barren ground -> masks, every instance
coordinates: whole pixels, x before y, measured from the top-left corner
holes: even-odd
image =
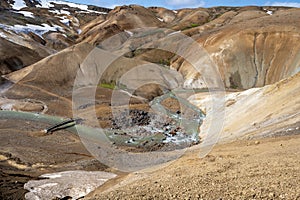
[[[252,140],[244,141],[237,141],[232,143],[217,145],[209,155],[202,159],[198,158],[196,153],[192,153],[165,167],[158,169],[151,169],[131,174],[118,180],[111,180],[85,199],[300,199],[300,187],[298,183],[300,182],[300,136],[296,135],[272,138],[267,138],[256,141]]]
[[[208,156],[202,159],[198,158],[198,152],[191,153],[165,167],[148,169],[143,171],[128,174],[109,169],[93,158],[81,143],[78,137],[66,131],[59,131],[47,136],[37,137],[34,133],[50,125],[22,120],[18,121],[1,119],[0,150],[0,199],[23,199],[26,192],[22,186],[29,180],[36,179],[39,175],[51,172],[79,169],[88,170],[99,170],[112,171],[120,175],[115,179],[111,180],[86,197],[84,199],[300,199],[300,150],[300,138],[299,123],[295,124],[292,132],[285,136],[286,132],[275,131],[272,138],[238,141],[226,144],[218,144]],[[111,96],[109,91],[100,98],[102,104],[96,106],[96,111],[100,124],[104,127],[108,126],[112,115],[110,106],[106,101]],[[129,106],[133,109],[149,110],[146,104],[136,104]],[[165,106],[171,109],[176,109],[176,103],[167,101]],[[83,113],[87,115],[91,112],[92,106],[83,109]]]

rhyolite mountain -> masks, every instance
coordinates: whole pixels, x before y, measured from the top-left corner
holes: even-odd
[[[225,88],[232,89],[247,89],[272,84],[296,74],[299,70],[300,62],[299,26],[300,16],[300,9],[283,7],[223,7],[171,10],[157,7],[146,8],[139,5],[119,6],[112,10],[92,7],[60,1],[41,2],[32,6],[26,6],[17,10],[12,6],[4,8],[0,19],[0,31],[2,39],[9,41],[1,43],[2,48],[25,48],[24,53],[35,51],[35,59],[26,59],[20,56],[17,51],[8,51],[9,54],[1,57],[1,73],[5,74],[15,70],[21,69],[5,77],[16,83],[6,94],[8,97],[19,98],[26,96],[33,96],[39,91],[44,99],[49,101],[48,94],[71,98],[74,80],[81,65],[95,47],[121,55],[106,72],[96,71],[92,76],[101,76],[100,82],[107,84],[116,84],[125,73],[138,65],[151,64],[168,68],[175,70],[182,75],[184,81],[177,86],[188,88],[206,88],[205,79],[205,72],[207,65],[201,61],[201,55],[196,54],[191,50],[186,51],[192,60],[200,60],[197,71],[190,63],[180,56],[168,51],[153,48],[158,43],[164,43],[167,37],[168,43],[176,46],[180,41],[169,36],[177,33],[189,36],[201,46],[208,57],[218,69]],[[136,93],[149,100],[153,98],[153,94],[160,95],[162,90],[171,88],[161,88],[154,84],[140,89]],[[143,34],[136,32],[142,28],[146,29]]]
[[[105,15],[112,9],[76,4],[64,1],[27,0],[0,0],[0,36],[2,41],[0,45],[0,49],[4,49],[8,52],[4,56],[0,55],[0,74],[7,74],[7,73],[30,65],[41,59],[68,47],[76,44],[76,40],[81,31],[81,27],[98,16]],[[30,55],[25,62],[23,57],[26,57],[28,50],[33,52],[32,56],[37,54],[34,59],[29,59]],[[20,56],[19,51],[24,51],[24,55]]]
[[[219,198],[224,196],[251,198],[285,198],[296,199],[299,186],[297,176],[299,169],[297,152],[299,149],[296,143],[299,139],[300,105],[299,97],[300,65],[300,9],[287,7],[252,6],[244,7],[220,7],[170,10],[165,8],[153,7],[146,8],[138,5],[120,6],[113,9],[109,9],[60,1],[0,0],[0,74],[6,79],[0,90],[0,109],[44,113],[48,115],[69,118],[79,111],[85,125],[95,127],[94,121],[89,121],[95,114],[100,125],[108,128],[112,122],[112,110],[125,108],[124,104],[112,100],[125,99],[130,108],[149,109],[149,102],[154,98],[177,88],[199,88],[190,96],[192,90],[182,90],[187,100],[203,111],[205,117],[199,131],[200,145],[231,142],[240,139],[247,139],[234,148],[234,153],[224,153],[224,149],[218,149],[219,156],[210,156],[200,160],[198,152],[168,166],[162,170],[157,170],[161,175],[157,176],[151,172],[129,174],[113,181],[90,196],[90,199],[108,199],[97,195],[107,189],[112,191],[108,196],[113,199],[117,197],[131,199],[152,194],[151,188],[156,197],[168,198],[168,194],[174,194],[173,198],[198,198],[209,191],[215,195],[204,197]],[[62,170],[69,170],[79,156],[86,161],[88,153],[79,146],[81,142],[77,135],[68,136],[67,132],[62,131],[43,137],[37,137],[36,132],[47,125],[27,120],[12,121],[4,118],[1,136],[3,136],[1,148],[10,161],[23,163],[35,172],[45,173],[45,169],[58,170],[55,166],[65,166]],[[207,81],[217,79],[216,74],[205,73],[215,66],[227,91],[212,93],[207,91]],[[17,181],[11,177],[23,176],[23,172],[29,173],[27,169],[15,172],[8,171],[9,178],[3,180],[12,182],[12,188],[16,188]],[[170,47],[179,47],[189,59],[197,63],[197,71],[185,57],[172,52]],[[202,49],[200,53],[196,51],[178,35],[189,37]],[[219,94],[223,94],[224,106],[211,105],[212,98],[218,100]],[[77,92],[74,82],[78,74],[84,76],[77,86],[87,86]],[[106,70],[103,65],[113,55],[119,55]],[[272,137],[276,145],[266,147],[264,137]],[[126,193],[116,188],[128,185],[128,183],[135,183]],[[209,137],[210,131],[220,128],[219,137]],[[151,83],[156,78],[162,78],[164,86]],[[137,88],[127,83],[149,83]],[[95,91],[95,95],[85,98],[84,94]],[[195,189],[195,196],[184,196]],[[204,184],[201,192],[195,185]],[[157,196],[157,187],[163,188]],[[215,188],[211,189],[211,183],[217,184]],[[84,163],[80,169],[88,169]],[[169,176],[174,180],[170,186]],[[228,180],[237,182],[229,185]],[[79,92],[79,98],[72,98]],[[94,164],[92,170],[99,170]],[[264,155],[261,160],[257,160],[260,155]],[[163,50],[156,47],[168,47]],[[127,82],[121,82],[127,76]],[[99,78],[99,83],[92,82]],[[211,170],[208,174],[203,169]],[[0,191],[0,198],[5,196]],[[279,136],[287,136],[284,140]],[[245,171],[240,171],[242,165]]]
[[[227,88],[248,89],[254,87],[260,87],[265,85],[274,83],[298,72],[300,64],[299,52],[300,48],[298,41],[300,36],[299,31],[300,10],[296,8],[260,7],[253,7],[233,8],[225,7],[215,8],[183,9],[175,12],[160,8],[145,8],[138,6],[131,6],[127,7],[119,7],[109,13],[106,20],[95,20],[91,22],[84,28],[79,40],[88,42],[93,44],[97,44],[108,37],[121,31],[133,29],[146,25],[149,27],[162,27],[178,31],[191,37],[199,43],[206,50],[218,67],[225,85]],[[152,62],[158,62],[163,60],[173,68],[181,72],[184,76],[186,80],[185,86],[195,88],[203,87],[198,79],[201,78],[201,74],[193,69],[191,65],[183,59],[167,53],[163,53],[158,50],[145,50],[145,44],[138,44],[138,41],[130,45],[138,48],[131,50],[132,56]],[[142,25],[138,23],[146,21]]]
[[[142,60],[153,63],[164,64],[181,73],[185,79],[184,88],[205,88],[201,70],[196,70],[184,59],[170,52],[146,47],[153,45],[153,41],[146,41],[142,38],[138,40],[132,36],[132,30],[140,28],[152,27],[163,28],[190,36],[201,45],[218,68],[223,81],[226,88],[239,89],[248,89],[254,87],[259,87],[277,82],[298,72],[300,64],[299,49],[299,32],[300,9],[284,7],[257,7],[253,6],[245,7],[223,7],[188,9],[173,10],[157,7],[146,8],[138,5],[120,6],[112,10],[108,9],[67,3],[60,1],[33,1],[25,2],[26,7],[16,10],[12,9],[14,4],[4,1],[10,6],[5,6],[0,18],[1,28],[0,32],[3,38],[39,52],[44,52],[43,57],[78,43],[88,43],[92,46],[101,46],[102,42],[115,35],[114,42],[106,43],[107,46],[114,45],[117,40],[122,46],[117,52],[123,51],[126,58]],[[21,29],[27,24],[39,24],[43,30],[34,31],[29,28]],[[109,74],[105,78],[107,82],[115,82],[118,77]],[[61,63],[55,63],[54,73],[60,69],[64,68]],[[166,33],[157,38],[156,42],[165,38],[170,33]],[[31,12],[33,16],[28,16],[22,12]],[[42,66],[47,67],[44,61]],[[10,15],[14,17],[7,20]],[[47,8],[42,7],[47,4]]]

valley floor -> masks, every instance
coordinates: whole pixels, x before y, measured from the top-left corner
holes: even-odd
[[[85,199],[300,199],[300,145],[300,136],[297,132],[296,135],[262,139],[257,141],[249,140],[217,145],[209,155],[202,159],[198,158],[196,153],[192,153],[160,169],[147,170],[127,175],[122,181],[111,180],[90,195]]]

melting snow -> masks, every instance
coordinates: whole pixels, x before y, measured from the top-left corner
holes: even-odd
[[[101,12],[92,10],[87,10],[85,11],[76,11],[76,13],[81,13],[85,14],[94,13],[101,14],[105,14],[105,15],[109,13],[105,12]]]
[[[123,30],[131,36],[133,36],[133,33],[131,31],[125,30]]]
[[[58,173],[55,173],[51,174],[45,174],[40,176],[43,178],[47,178],[51,179],[58,178],[62,177],[62,174]]]
[[[60,14],[70,15],[70,12],[65,10],[60,10]]]
[[[19,11],[15,13],[19,13],[25,16],[25,17],[29,17],[34,18],[34,16],[32,12],[26,11]]]
[[[55,199],[59,198],[70,197],[73,199],[80,199],[103,184],[108,180],[117,176],[111,173],[98,171],[91,172],[87,171],[81,171],[68,171],[42,175],[41,178],[48,178],[50,179],[32,180],[24,185],[25,190],[26,189],[30,191],[25,194],[25,199]]]
[[[269,11],[268,9],[267,14],[272,15],[273,13],[273,11]]]
[[[37,7],[41,7],[46,8],[55,7],[50,3],[53,2],[57,2],[55,1],[41,0],[40,1],[41,6],[37,5]]]
[[[16,3],[12,4],[12,8],[17,10],[21,10],[19,9],[26,7],[26,5],[24,1],[22,0],[15,0],[15,2]]]
[[[51,26],[47,24],[43,23],[42,26],[30,24],[22,25],[18,25],[10,26],[2,24],[0,24],[0,28],[2,28],[6,30],[11,30],[17,33],[23,32],[25,33],[32,32],[38,35],[42,36],[42,34],[43,34],[50,31],[60,31],[64,32],[62,27],[58,26],[59,25]]]
[[[92,10],[88,10],[88,12],[93,12],[99,14],[109,14],[106,12],[101,12]]]
[[[77,8],[81,10],[83,10],[83,12],[89,13],[93,12],[94,13],[103,14],[107,14],[106,12],[102,12],[91,10],[88,9],[88,5],[74,3],[65,1],[57,0],[39,0],[40,5],[36,5],[36,7],[49,8],[53,7],[55,6],[51,3],[62,4],[63,4],[73,8]],[[22,8],[27,7],[24,1],[25,0],[15,0],[15,3],[12,4],[13,9],[18,10],[19,10]],[[54,12],[58,14],[71,14],[67,11],[61,10],[59,11],[51,11],[49,12]],[[28,17],[31,17],[28,13]],[[24,16],[26,16],[25,13]],[[24,12],[26,11],[21,11]]]
[[[59,21],[68,26],[70,26],[70,20],[66,18],[64,18],[61,20]]]
[[[3,32],[0,32],[0,37],[4,38],[8,38],[7,37]]]
[[[49,10],[49,12],[56,14],[61,14],[70,15],[70,12],[65,10]]]
[[[63,19],[59,21],[61,22],[68,26],[70,25],[70,20],[68,19]]]
[[[160,21],[162,22],[165,21],[161,18],[156,18]]]
[[[14,109],[13,108],[14,104],[8,103],[6,104],[1,105],[0,109],[2,110],[6,110],[10,111]]]
[[[174,35],[178,33],[181,33],[180,29],[179,31],[172,32],[167,35],[169,36]]]
[[[53,7],[53,5],[49,3],[51,3],[52,2],[57,4],[61,4],[68,5],[68,6],[73,8],[77,8],[81,10],[83,11],[76,11],[79,13],[92,13],[90,12],[101,14],[107,14],[106,12],[102,12],[91,10],[88,9],[88,5],[74,3],[70,2],[55,0],[50,1],[44,0],[41,1],[42,6],[40,7],[50,8],[48,7]],[[68,14],[66,13],[62,13],[67,11],[69,16],[70,14],[68,11],[60,10],[60,13],[63,14]]]

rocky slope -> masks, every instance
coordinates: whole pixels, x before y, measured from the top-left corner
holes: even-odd
[[[170,167],[152,172],[130,174],[120,183],[124,178],[123,173],[90,196],[91,199],[139,198],[143,196],[150,198],[239,198],[278,198],[284,194],[287,198],[296,199],[298,194],[292,191],[299,191],[296,173],[299,169],[298,138],[295,134],[299,134],[299,78],[300,56],[299,33],[300,9],[279,7],[223,7],[173,10],[156,7],[146,8],[135,5],[117,7],[113,10],[58,1],[8,1],[0,0],[0,72],[8,80],[0,88],[0,109],[46,113],[53,116],[74,117],[72,97],[77,92],[83,97],[95,88],[96,94],[88,98],[79,98],[74,110],[81,112],[85,125],[95,126],[89,120],[95,110],[98,122],[106,127],[111,127],[113,108],[121,110],[125,104],[137,110],[149,110],[149,101],[176,88],[197,88],[198,94],[190,96],[190,90],[184,90],[185,98],[202,109],[206,116],[200,131],[201,145],[230,142],[239,139],[247,140],[290,135],[291,140],[286,138],[262,140],[267,143],[256,148],[259,143],[252,140],[239,142],[231,146],[219,147],[212,155],[200,160],[198,150],[189,157],[175,162]],[[13,194],[9,192],[12,187],[18,198],[22,198],[24,181],[35,178],[45,172],[54,172],[58,170],[91,168],[95,170],[113,170],[101,164],[96,165],[78,137],[67,132],[63,131],[37,138],[36,132],[50,125],[24,120],[15,121],[1,118],[1,133],[0,166],[6,171],[1,171],[1,189],[0,198]],[[225,86],[224,105],[212,110],[211,100],[220,93],[207,93],[205,80],[216,80],[218,74],[207,73],[214,65],[218,68],[221,79]],[[218,128],[224,127],[219,136],[210,141],[207,134],[214,124],[214,120],[220,121]],[[188,35],[204,49],[198,53],[186,39]],[[84,86],[83,90],[74,92],[74,82],[78,74],[84,77],[75,86]],[[172,101],[165,101],[176,113],[180,113],[178,105]],[[173,52],[182,49],[187,59]],[[188,61],[196,61],[198,72]],[[114,94],[117,98],[118,102],[111,102]],[[108,188],[114,189],[109,193],[104,191]],[[275,149],[280,146],[280,155]],[[258,187],[253,187],[253,178]],[[16,181],[21,181],[15,189]],[[202,188],[196,187],[204,183]],[[176,37],[181,34],[186,37]],[[231,181],[237,184],[227,184]]]
[[[299,178],[298,174],[299,168],[299,157],[300,153],[299,144],[300,140],[299,136],[284,137],[263,139],[258,141],[240,141],[228,144],[219,145],[214,148],[210,155],[202,159],[198,158],[198,152],[180,159],[167,166],[156,169],[147,170],[130,174],[128,176],[113,180],[84,198],[89,200],[100,199],[153,199],[241,199],[295,199],[299,198]]]
[[[33,54],[40,54],[34,59],[29,60],[21,67],[28,66],[36,62],[42,58],[46,57],[56,52],[73,45],[76,43],[76,39],[81,31],[81,26],[98,16],[105,16],[111,10],[94,6],[81,5],[62,1],[19,0],[13,1],[0,0],[0,36],[2,41],[0,45],[0,48],[7,48],[8,52],[13,52],[14,47],[16,50],[16,54],[8,55],[6,56],[14,57],[18,57],[18,52],[23,50],[24,48],[28,48],[32,50]],[[11,43],[17,44],[13,46],[7,46],[8,40]],[[7,73],[8,71],[1,70],[1,74]],[[7,58],[1,57],[2,61]]]
[[[212,96],[205,94],[197,94],[190,100],[206,112],[207,116],[201,128],[200,136],[203,137],[204,142],[183,157],[167,165],[143,170],[120,177],[116,180],[112,180],[89,195],[84,199],[113,199],[117,198],[128,199],[152,198],[165,199],[194,199],[207,198],[212,199],[216,198],[243,199],[251,198],[268,199],[275,199],[279,198],[294,199],[299,198],[297,182],[299,178],[296,174],[299,170],[299,148],[300,118],[298,110],[300,109],[299,94],[299,84],[300,72],[292,77],[283,80],[277,83],[260,88],[251,89],[243,92],[227,93],[226,98],[226,107],[218,109],[212,112],[211,101]],[[224,127],[216,146],[205,158],[199,158],[199,154],[209,138],[205,134],[212,128],[213,120],[218,120],[223,109],[225,109]]]

